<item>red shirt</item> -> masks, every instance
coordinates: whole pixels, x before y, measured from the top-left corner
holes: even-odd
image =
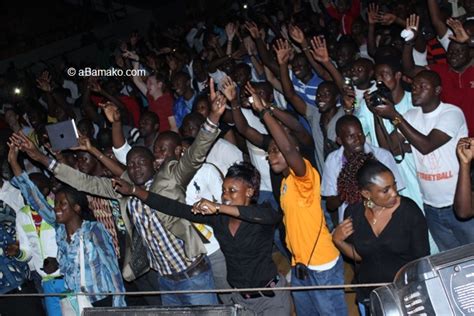
[[[162,132],[170,130],[170,126],[168,118],[173,116],[173,108],[174,100],[170,93],[166,93],[154,100],[151,95],[147,94],[147,98],[149,105],[148,109],[153,112],[157,114],[159,118],[160,126],[159,132]]]
[[[352,31],[352,25],[355,20],[360,14],[360,0],[354,0],[350,9],[344,13],[340,13],[333,5],[326,7],[327,13],[333,18],[341,22],[341,33],[344,35],[350,35]]]
[[[140,116],[140,106],[136,99],[133,97],[128,96],[124,95],[120,95],[118,98],[125,106],[128,112],[132,115],[134,127],[138,127]],[[103,103],[107,101],[107,99],[101,96],[95,95],[91,95],[90,98],[92,103],[98,107],[99,103]]]
[[[434,64],[429,66],[430,69],[436,72],[440,75],[442,83],[442,91],[441,98],[443,102],[450,103],[458,106],[463,110],[467,123],[470,137],[474,136],[474,65],[467,68],[463,73],[459,73],[452,70],[448,64]]]

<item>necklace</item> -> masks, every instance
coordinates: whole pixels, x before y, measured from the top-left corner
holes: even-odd
[[[376,216],[377,213],[377,216],[385,210],[385,207],[382,207],[382,209],[378,211],[374,211],[372,208],[373,216],[373,218],[371,224],[374,225],[377,223],[378,218]]]

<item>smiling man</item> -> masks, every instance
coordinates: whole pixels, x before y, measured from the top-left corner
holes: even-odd
[[[422,194],[427,223],[435,241],[441,251],[451,249],[466,244],[474,242],[474,220],[460,221],[456,218],[453,209],[453,203],[459,168],[459,163],[456,157],[456,146],[460,138],[466,137],[468,132],[465,117],[461,110],[454,105],[441,102],[441,78],[435,71],[423,70],[415,76],[412,87],[412,100],[415,108],[402,115],[392,106],[388,105],[377,106],[374,111],[377,115],[391,120],[397,128],[390,136],[392,140],[399,136],[404,138],[410,143],[415,159],[416,171]],[[381,144],[383,148],[387,146],[386,142]]]

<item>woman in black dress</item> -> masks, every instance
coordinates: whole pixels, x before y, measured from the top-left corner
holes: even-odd
[[[250,288],[265,287],[269,290],[234,293],[232,297],[234,302],[243,306],[257,315],[280,316],[290,315],[290,293],[286,291],[271,291],[275,287],[282,287],[286,285],[285,277],[278,275],[276,266],[272,259],[272,253],[274,230],[282,218],[282,213],[272,209],[270,205],[257,205],[260,182],[260,173],[250,164],[243,162],[230,167],[223,182],[222,205],[203,198],[192,207],[129,184],[120,179],[115,180],[115,189],[123,195],[133,195],[140,199],[153,208],[170,215],[187,219],[192,222],[205,224],[211,226],[223,252],[226,260],[228,283],[235,288]]]
[[[393,174],[386,166],[374,158],[372,154],[356,153],[348,161],[341,172],[338,179],[338,190],[341,198],[350,203],[345,212],[344,221],[333,231],[333,240],[335,244],[342,253],[355,261],[355,283],[371,283],[392,282],[398,270],[407,263],[429,254],[428,230],[424,215],[415,202],[408,198],[399,195]],[[357,293],[357,301],[365,305],[373,288],[358,288]]]

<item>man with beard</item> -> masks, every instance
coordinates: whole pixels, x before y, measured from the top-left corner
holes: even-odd
[[[460,138],[466,137],[468,132],[465,118],[461,110],[456,106],[441,102],[441,79],[435,71],[423,70],[414,79],[412,87],[412,100],[415,108],[402,115],[391,105],[384,105],[376,106],[373,110],[377,115],[389,119],[397,128],[390,136],[392,142],[398,137],[403,137],[410,143],[415,159],[415,165],[423,199],[425,213],[429,229],[436,243],[441,251],[451,249],[466,244],[474,242],[474,220],[460,221],[455,216],[453,209],[453,203],[459,168],[459,163],[456,156],[456,147]],[[380,143],[382,147],[387,148],[388,144],[383,139]]]

